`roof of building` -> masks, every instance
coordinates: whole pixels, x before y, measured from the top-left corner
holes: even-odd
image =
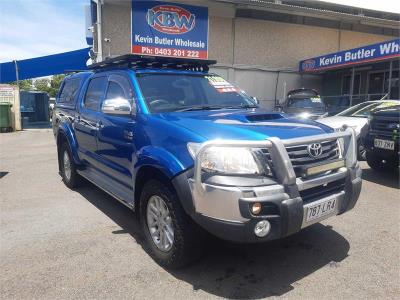
[[[354,23],[355,22],[361,22],[361,24],[398,29],[400,25],[400,14],[393,13],[361,8],[357,7],[319,1],[312,1],[308,0],[304,1],[254,0],[216,0],[219,2],[225,2],[237,4],[238,9],[248,8],[249,9],[261,9],[265,10],[298,15],[318,17],[323,18],[337,20]]]

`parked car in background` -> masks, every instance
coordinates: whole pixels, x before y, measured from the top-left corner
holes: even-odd
[[[56,99],[54,98],[50,98],[49,101],[49,114],[50,118],[49,118],[51,121],[53,114],[53,112],[55,104]]]
[[[365,139],[366,155],[366,159],[369,166],[373,169],[380,171],[398,171],[399,163],[399,147],[400,117],[400,105],[396,105],[394,106],[388,106],[377,109],[372,112],[370,118],[370,127]]]
[[[301,88],[303,89],[298,89],[288,92],[287,97],[285,101],[282,106],[277,106],[278,110],[293,116],[307,119],[317,119],[327,115],[326,108],[320,96],[316,90]]]
[[[215,61],[146,57],[128,55],[109,59],[91,66],[92,71],[79,73],[66,77],[57,98],[53,122],[58,152],[59,172],[68,187],[75,188],[82,176],[92,182],[138,213],[150,255],[164,267],[179,267],[198,257],[204,247],[204,231],[223,239],[240,243],[264,242],[285,237],[332,216],[344,213],[353,208],[358,199],[362,184],[360,167],[356,159],[355,134],[351,127],[344,132],[335,132],[332,128],[310,120],[303,120],[279,113],[266,111],[258,107],[254,101],[220,76],[207,71]]]
[[[370,113],[376,109],[377,109],[393,105],[400,105],[400,100],[378,100],[376,101],[369,101],[358,104],[347,109],[339,113],[334,116],[326,117],[317,120],[317,121],[333,128],[337,131],[341,130],[345,126],[353,128],[356,132],[358,149],[358,156],[359,160],[366,160],[366,152],[365,148],[364,143],[365,136],[368,131]]]

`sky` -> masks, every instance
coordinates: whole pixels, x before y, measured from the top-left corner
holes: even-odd
[[[84,5],[88,4],[90,0],[0,0],[0,62],[29,58],[74,50],[87,47],[85,37],[85,26]],[[331,2],[372,9],[400,13],[400,1],[396,0],[323,0],[326,2]]]
[[[89,0],[0,0],[0,62],[34,57],[80,49],[86,47],[84,5],[89,4]]]

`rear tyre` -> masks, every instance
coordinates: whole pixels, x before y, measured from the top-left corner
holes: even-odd
[[[162,266],[171,269],[182,267],[196,260],[202,255],[204,234],[185,212],[180,203],[177,195],[174,190],[158,180],[150,180],[144,185],[140,199],[140,218],[147,245],[148,251],[154,260]]]
[[[385,159],[371,151],[367,151],[366,154],[366,160],[369,166],[373,169],[377,171],[393,171],[397,169],[398,167],[398,163],[399,162],[394,159]]]
[[[63,143],[60,148],[59,155],[60,170],[62,178],[66,186],[67,186],[72,189],[78,187],[81,181],[81,177],[77,173],[77,168],[72,156],[69,146],[67,143]]]

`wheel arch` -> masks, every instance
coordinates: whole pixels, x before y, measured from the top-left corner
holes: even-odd
[[[171,177],[164,171],[159,166],[153,165],[146,165],[141,166],[136,172],[134,186],[135,211],[138,211],[140,202],[140,197],[144,187],[145,183],[152,179],[155,179],[161,182],[170,188],[174,190],[174,188],[171,182]]]
[[[57,143],[57,151],[59,160],[60,162],[60,148],[62,144],[66,142],[68,145],[72,155],[74,161],[77,165],[81,165],[81,162],[78,155],[77,150],[77,144],[71,129],[67,126],[64,124],[60,124],[57,135],[56,139]]]
[[[138,169],[135,179],[134,191],[135,207],[134,206],[135,211],[139,211],[140,197],[144,186],[146,182],[150,180],[155,179],[163,183],[169,188],[176,194],[178,198],[180,203],[188,215],[192,215],[194,211],[194,206],[192,197],[188,181],[188,177],[193,173],[191,168],[187,171],[182,172],[173,176],[165,172],[160,166],[152,165],[144,165]]]

